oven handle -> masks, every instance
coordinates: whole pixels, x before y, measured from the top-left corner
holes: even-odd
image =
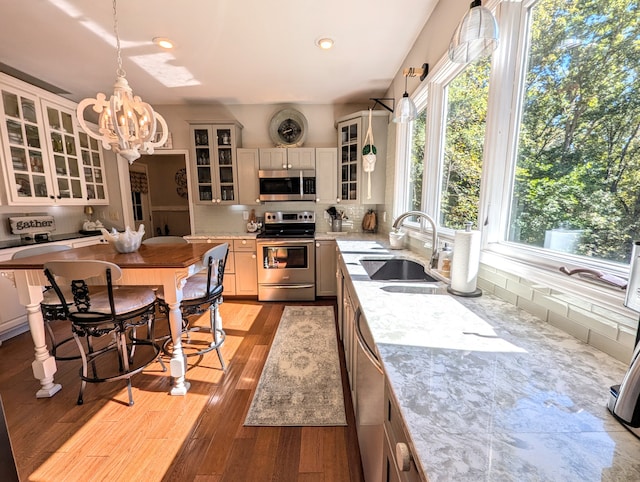
[[[295,241],[291,239],[287,240],[275,241],[258,241],[258,245],[265,247],[274,246],[293,246],[303,244],[312,244],[316,241],[311,238],[306,240],[295,240]]]
[[[303,181],[304,183],[303,177],[303,173],[301,169],[299,176],[300,194],[300,198],[302,199],[304,194],[303,187]]]
[[[313,288],[316,286],[313,284],[306,284],[284,285],[276,285],[271,284],[267,285],[262,285],[269,288],[280,289],[304,289]]]

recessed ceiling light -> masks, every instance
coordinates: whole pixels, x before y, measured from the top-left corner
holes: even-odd
[[[334,43],[333,39],[329,38],[321,38],[316,41],[316,45],[322,49],[325,50],[331,49],[334,44]]]
[[[161,37],[156,37],[154,38],[153,39],[153,43],[165,49],[170,49],[174,48],[175,44],[170,39]]]

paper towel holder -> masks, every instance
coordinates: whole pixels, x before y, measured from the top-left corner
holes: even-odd
[[[447,292],[456,296],[465,297],[478,297],[482,295],[482,290],[476,287],[473,291],[465,292],[453,289],[450,284],[447,288]],[[472,227],[473,223],[469,221],[465,222],[465,231],[470,232]]]
[[[477,288],[473,291],[469,292],[461,292],[457,290],[452,289],[451,286],[447,286],[447,292],[448,292],[453,295],[463,297],[478,297],[482,295],[482,290],[479,288]]]

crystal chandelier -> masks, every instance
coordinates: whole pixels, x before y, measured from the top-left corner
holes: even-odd
[[[161,146],[166,142],[168,135],[168,129],[165,119],[159,114],[154,112],[152,107],[138,96],[134,96],[132,90],[125,77],[126,73],[122,67],[121,49],[118,31],[116,0],[113,0],[114,31],[116,40],[117,54],[117,77],[114,87],[114,92],[107,101],[105,93],[98,93],[95,99],[89,98],[82,100],[77,107],[77,117],[80,125],[89,136],[102,142],[102,146],[106,149],[110,149],[124,157],[131,164],[140,157],[141,153],[153,154],[155,147]],[[88,106],[93,106],[92,110],[99,115],[98,125],[97,129],[89,125],[84,118],[84,111]]]

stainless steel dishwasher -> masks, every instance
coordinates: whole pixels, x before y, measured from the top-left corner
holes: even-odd
[[[382,481],[384,429],[384,379],[382,367],[374,349],[374,343],[372,334],[358,307],[355,314],[355,357],[356,361],[355,378],[355,396],[354,407],[357,431],[365,482],[377,482]]]

